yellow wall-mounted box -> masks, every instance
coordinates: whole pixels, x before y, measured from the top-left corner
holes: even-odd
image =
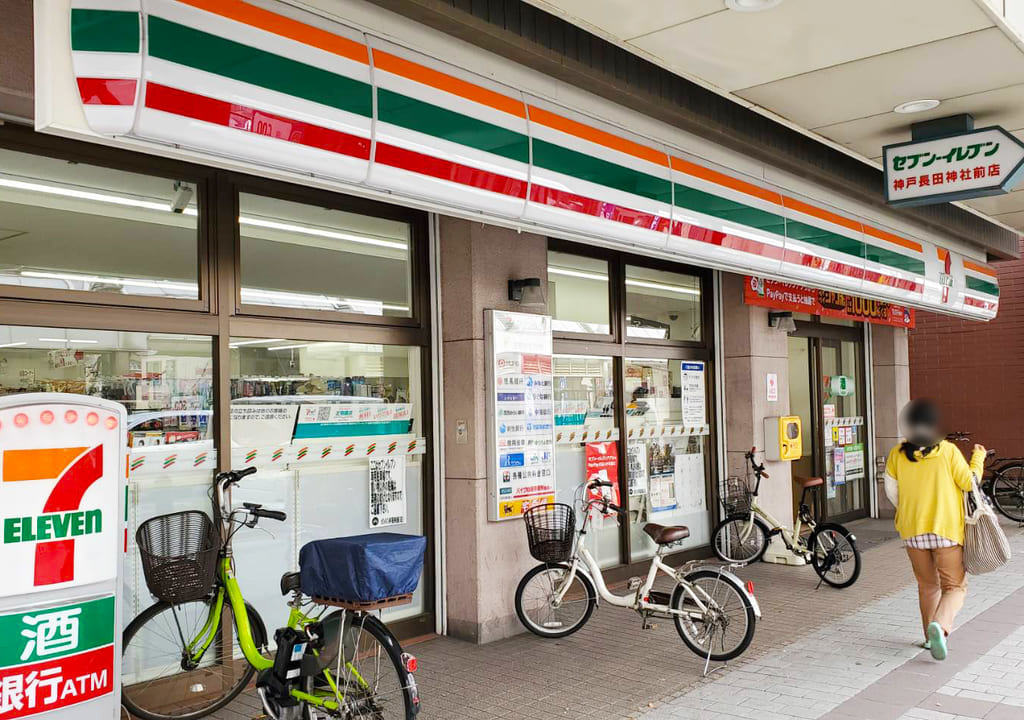
[[[778,461],[789,461],[801,459],[802,453],[802,428],[800,416],[774,416],[765,418],[764,422],[765,442],[765,456],[767,460]]]

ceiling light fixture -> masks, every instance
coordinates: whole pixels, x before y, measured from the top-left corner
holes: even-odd
[[[298,349],[303,348],[310,347],[313,343],[306,343],[302,344],[299,344],[280,346],[268,348],[269,351],[278,351]]]
[[[734,11],[750,13],[764,11],[776,7],[781,4],[782,0],[724,0],[724,4],[726,8]]]
[[[286,341],[283,339],[279,338],[277,339],[258,339],[234,342],[229,343],[229,348],[235,348],[243,346],[258,344],[280,342]]]
[[[10,343],[0,344],[0,348],[7,348],[14,347],[23,346],[27,344],[26,342],[12,342]]]
[[[927,111],[932,109],[940,105],[940,100],[934,99],[919,99],[910,101],[900,104],[893,108],[894,112],[902,114],[909,114]]]
[[[687,295],[700,296],[700,290],[696,289],[667,285],[660,283],[631,279],[626,279],[625,284],[629,286],[639,287]]]
[[[51,279],[89,283],[106,283],[124,286],[135,286],[188,292],[195,295],[198,291],[198,287],[194,284],[159,280],[151,280],[131,278],[120,278],[104,276],[84,275],[79,274],[36,271],[21,271],[20,276],[44,279]]]
[[[608,281],[607,275],[596,273],[585,272],[581,271],[548,266],[547,270],[549,274],[606,282]]]
[[[69,343],[92,344],[98,344],[99,340],[89,339],[71,339],[49,338],[40,337],[36,339],[41,342]]]

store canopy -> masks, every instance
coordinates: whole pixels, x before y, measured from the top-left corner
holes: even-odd
[[[646,137],[342,25],[289,11],[288,17],[232,0],[92,0],[74,3],[70,19],[70,47],[56,48],[37,42],[38,60],[56,71],[37,74],[37,119],[40,129],[75,135],[53,109],[74,93],[92,133],[188,149],[213,162],[218,158],[310,176],[348,190],[363,188],[448,213],[668,257],[695,264],[813,286],[976,319],[993,319],[999,306],[996,272],[984,263],[923,239],[892,231],[837,208],[828,208],[758,179],[710,168],[674,144]],[[54,51],[71,53],[74,77],[61,78]],[[67,26],[66,10],[49,9],[43,21]]]

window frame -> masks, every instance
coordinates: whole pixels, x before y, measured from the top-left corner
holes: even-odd
[[[195,184],[198,208],[196,240],[197,299],[169,298],[95,291],[25,287],[0,283],[0,298],[133,308],[203,312],[215,312],[211,277],[213,228],[216,214],[210,188],[214,171],[210,168],[183,162],[139,154],[95,144],[81,143],[41,134],[13,125],[0,125],[0,148],[23,153],[171,180],[183,180]]]
[[[429,282],[425,276],[427,240],[429,234],[427,216],[424,212],[395,205],[387,205],[367,199],[341,195],[327,190],[297,186],[254,176],[231,173],[227,176],[233,205],[228,217],[232,218],[233,266],[235,281],[234,313],[239,316],[352,323],[367,325],[421,328],[429,314]],[[408,223],[411,230],[408,257],[410,276],[409,298],[411,311],[409,317],[383,315],[379,316],[328,310],[292,308],[254,303],[244,303],[241,298],[242,278],[241,266],[242,255],[240,226],[235,220],[239,215],[240,197],[241,193]]]

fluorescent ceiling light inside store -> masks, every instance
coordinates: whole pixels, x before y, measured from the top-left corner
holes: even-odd
[[[197,293],[198,289],[196,284],[170,281],[88,275],[41,271],[21,271],[20,275],[24,277],[61,280],[88,283],[104,283],[124,286],[143,287]]]
[[[235,348],[243,346],[259,344],[279,342],[286,341],[282,338],[278,338],[276,339],[260,339],[232,342],[229,345],[230,348]]]
[[[633,279],[626,279],[625,284],[629,286],[646,288],[687,295],[701,295],[699,290],[646,281]],[[549,266],[547,270],[551,274],[607,282],[608,276],[599,274],[560,268]]]
[[[99,340],[87,339],[75,339],[53,338],[43,338],[41,337],[36,339],[41,342],[70,343],[94,344],[98,344]]]
[[[172,201],[137,198],[109,194],[63,186],[35,182],[0,176],[0,187],[67,197],[71,198],[173,213]],[[406,243],[374,238],[362,235],[247,216],[239,216],[238,224],[329,238],[405,251],[408,247]],[[186,207],[179,214],[195,217],[198,213],[197,207]]]

